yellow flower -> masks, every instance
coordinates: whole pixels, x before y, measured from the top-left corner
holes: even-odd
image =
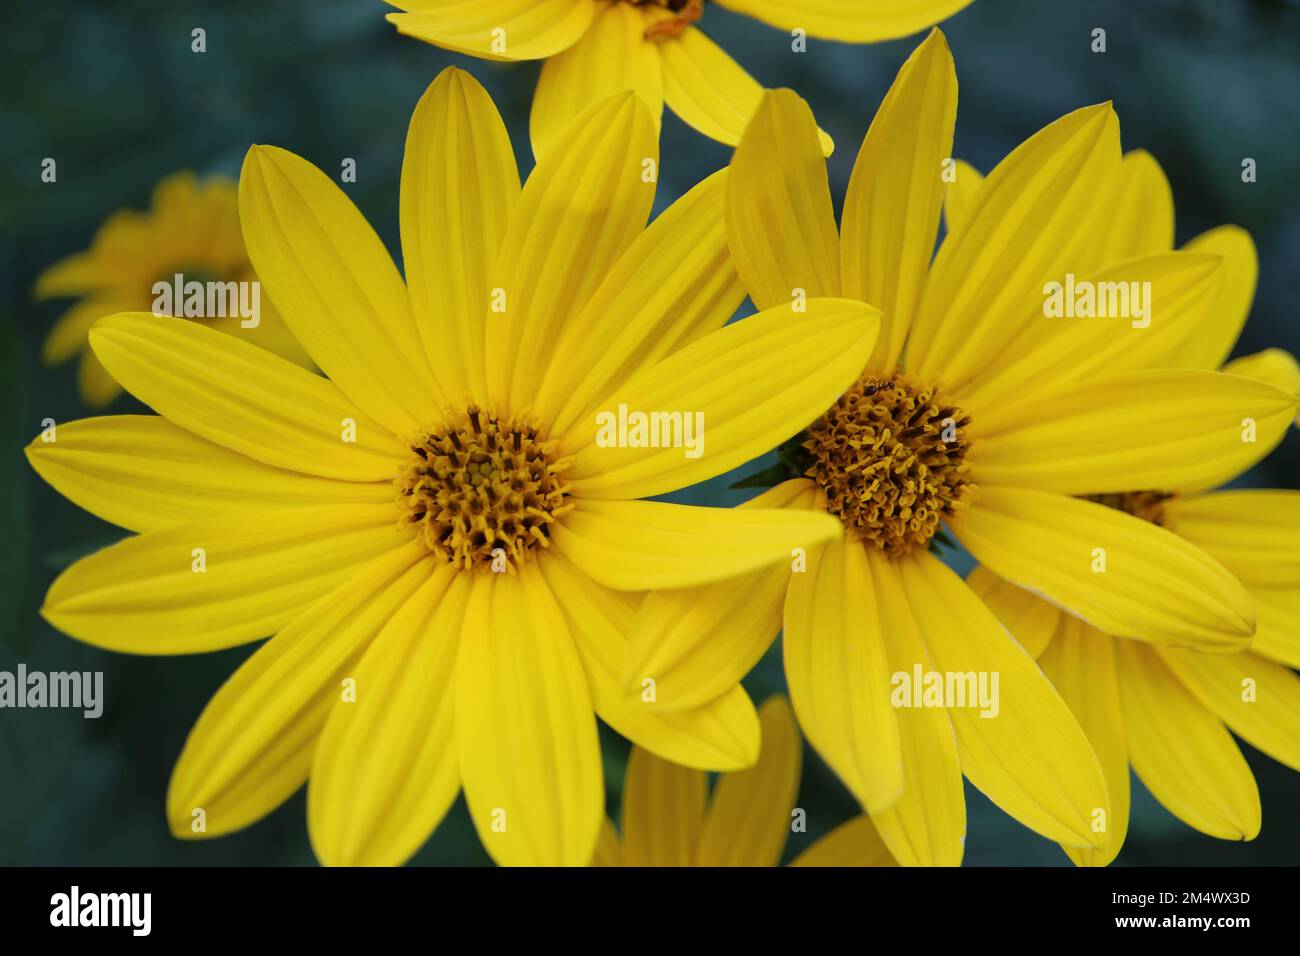
[[[1288,490],[1210,490],[1215,483],[1195,482],[1187,485],[1135,486],[1129,492],[1104,495],[1101,502],[1156,524],[1202,549],[1244,583],[1257,609],[1257,630],[1248,651],[1235,644],[1219,649],[1227,653],[1113,637],[978,567],[967,580],[1039,663],[1078,718],[1100,760],[1112,798],[1107,844],[1099,850],[1064,849],[1080,865],[1107,865],[1120,851],[1128,830],[1130,765],[1160,802],[1191,827],[1222,839],[1253,840],[1261,826],[1260,798],[1253,775],[1228,730],[1295,770],[1300,770],[1300,680],[1289,668],[1300,667],[1300,492]],[[1205,296],[1205,308],[1172,315],[1165,352],[1146,355],[1154,365],[1217,369],[1231,353],[1249,313],[1257,279],[1256,253],[1250,235],[1237,226],[1220,226],[1183,245],[1186,258],[1220,256],[1225,266],[1220,286]],[[1113,209],[1110,257],[1136,260],[1128,270],[1136,274],[1168,256],[1174,237],[1174,208],[1168,182],[1155,159],[1137,150],[1125,156]],[[1223,364],[1223,371],[1272,383],[1289,394],[1300,394],[1300,366],[1285,352],[1272,349]],[[1134,332],[1111,328],[1105,349],[1132,345]],[[973,195],[980,182],[974,172],[968,181]],[[950,223],[964,213],[948,209]]]
[[[639,747],[633,747],[625,774],[620,835],[606,819],[593,866],[726,866],[770,867],[778,865],[793,825],[802,761],[802,741],[787,699],[779,695],[768,699],[759,710],[763,743],[757,764],[752,769],[720,776],[710,796],[706,773],[670,763]],[[860,815],[825,835],[794,859],[792,866],[896,866],[867,815]]]
[[[152,311],[158,297],[153,288],[160,281],[172,287],[176,273],[184,275],[184,281],[245,283],[255,279],[241,237],[235,183],[217,176],[200,182],[191,173],[177,173],[157,184],[148,213],[121,209],[100,227],[89,249],[54,264],[38,278],[34,292],[37,298],[77,297],[80,301],[60,318],[43,345],[42,358],[50,366],[80,355],[79,388],[88,404],[98,407],[110,403],[122,390],[88,347],[88,332],[98,319],[122,311]],[[310,360],[266,299],[261,298],[257,326],[241,327],[242,316],[233,313],[205,320],[211,327],[241,336],[296,363],[310,367]]]
[[[624,89],[634,89],[650,110],[657,129],[664,103],[688,124],[710,138],[734,146],[763,94],[759,84],[695,25],[706,11],[701,0],[388,0],[404,12],[386,16],[400,32],[444,48],[492,60],[545,60],[532,106],[531,137],[535,153],[540,156],[558,142],[568,122],[589,105]],[[972,0],[913,0],[849,3],[838,0],[718,0],[718,5],[787,31],[803,31],[800,35],[856,43],[880,41],[909,35],[955,14]],[[829,154],[832,140],[822,133],[823,148]]]
[[[962,775],[1030,829],[1071,847],[1101,844],[1092,822],[1108,807],[1101,768],[1078,723],[1031,659],[969,587],[930,551],[941,522],[987,567],[1104,627],[1154,640],[1241,648],[1255,628],[1252,601],[1240,583],[1203,552],[1159,527],[1076,495],[1215,482],[1259,459],[1295,415],[1294,397],[1258,382],[1202,370],[1147,371],[1141,355],[1161,340],[1155,327],[1110,350],[1091,348],[1094,329],[1123,320],[1046,318],[1045,284],[1069,271],[1088,276],[1104,263],[1110,192],[1121,165],[1117,119],[1108,104],[1071,112],[1028,139],[991,172],[965,218],[933,251],[951,153],[957,90],[951,55],[937,29],[903,66],[861,145],[838,229],[813,121],[806,104],[788,91],[770,91],[744,136],[731,166],[726,220],[733,257],[757,307],[841,293],[882,308],[884,327],[864,375],[783,454],[801,473],[742,507],[829,511],[841,519],[843,536],[806,554],[806,567],[781,567],[707,588],[649,595],[641,611],[624,672],[626,690],[654,678],[661,708],[701,706],[736,684],[784,628],[784,664],[792,702],[804,733],[868,811],[893,855],[903,864],[956,864],[961,860],[965,827]],[[1142,275],[1153,280],[1155,310],[1204,309],[1222,264],[1168,252]],[[998,683],[992,709],[958,697],[954,674]],[[908,687],[938,676],[948,692],[919,707]],[[1245,416],[1256,420],[1258,444],[1241,441]]]
[[[106,318],[91,333],[92,346],[112,375],[159,416],[99,418],[58,426],[56,441],[29,445],[32,466],[70,500],[139,534],[74,564],[51,585],[42,614],[70,636],[113,650],[156,655],[217,650],[273,634],[214,696],[190,735],[169,785],[168,821],[178,837],[214,836],[240,829],[268,813],[310,778],[307,819],[315,851],[325,863],[401,863],[423,843],[462,787],[485,848],[501,863],[587,864],[603,820],[603,786],[595,716],[656,755],[693,767],[726,770],[752,765],[758,753],[758,718],[742,689],[685,712],[625,701],[618,676],[639,592],[717,580],[767,565],[837,532],[830,517],[775,510],[749,513],[640,500],[728,471],[797,431],[853,380],[876,340],[878,313],[857,302],[820,299],[798,314],[787,305],[726,326],[744,295],[729,261],[723,222],[726,171],[703,182],[646,226],[655,190],[642,159],[658,155],[651,118],[630,93],[613,96],[582,115],[522,188],[505,128],[487,93],[463,71],[444,71],[414,110],[402,172],[400,219],[406,283],[363,216],[325,174],[296,155],[270,146],[250,149],[240,180],[240,213],[252,261],[289,325],[328,379],[195,323],[137,313]],[[617,408],[702,414],[708,441],[696,457],[661,442],[606,448],[597,441],[599,411]]]

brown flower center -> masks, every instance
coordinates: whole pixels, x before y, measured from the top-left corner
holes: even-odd
[[[665,8],[675,15],[658,20],[647,27],[644,32],[644,39],[654,41],[678,37],[690,26],[701,18],[703,14],[705,0],[626,0],[637,6],[656,5]]]
[[[433,553],[464,569],[514,570],[536,549],[550,546],[550,525],[574,507],[565,501],[568,489],[560,476],[568,462],[553,460],[554,441],[540,441],[535,426],[521,420],[501,420],[471,406],[459,424],[414,435],[408,444],[414,456],[395,478],[400,526],[412,532]]]
[[[1086,500],[1098,503],[1160,526],[1164,526],[1166,517],[1164,503],[1173,498],[1175,494],[1155,491],[1138,491],[1132,492],[1081,496]]]
[[[828,510],[860,537],[875,544],[890,557],[905,554],[916,547],[927,548],[942,522],[966,505],[969,492],[966,428],[970,419],[959,409],[940,400],[933,387],[921,387],[896,374],[891,377],[862,377],[808,431],[803,447],[814,459],[805,474],[819,484],[828,499]]]

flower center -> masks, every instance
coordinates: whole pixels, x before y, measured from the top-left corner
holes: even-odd
[[[1160,526],[1164,526],[1166,517],[1165,512],[1165,502],[1173,498],[1175,494],[1155,491],[1139,491],[1133,492],[1081,496],[1086,500],[1098,503]]]
[[[666,17],[648,26],[644,32],[644,39],[654,41],[678,37],[690,26],[702,17],[705,0],[626,0],[638,6],[657,5],[665,8],[676,15],[670,17]]]
[[[943,520],[966,506],[969,489],[967,452],[969,447],[964,431],[970,420],[963,411],[938,399],[934,387],[919,387],[896,374],[891,377],[865,376],[839,398],[835,405],[808,429],[802,446],[813,458],[805,474],[819,484],[828,499],[828,510],[860,537],[874,543],[888,556],[904,555],[916,547],[927,548]]]
[[[395,478],[400,526],[408,530],[432,552],[462,569],[490,568],[497,571],[514,570],[534,549],[549,547],[550,525],[574,506],[565,503],[567,487],[560,476],[569,462],[551,458],[556,443],[539,441],[536,427],[522,420],[501,420],[471,405],[460,424],[416,434],[408,443],[413,456]]]

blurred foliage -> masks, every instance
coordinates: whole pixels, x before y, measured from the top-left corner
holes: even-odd
[[[311,864],[302,794],[244,833],[205,843],[176,842],[167,832],[162,811],[168,776],[189,728],[212,693],[251,651],[247,648],[191,657],[129,657],[104,653],[55,633],[37,614],[42,595],[60,567],[122,534],[61,499],[31,473],[19,451],[47,418],[64,421],[88,414],[77,398],[74,367],[39,368],[38,345],[66,303],[33,304],[29,288],[42,267],[86,245],[98,224],[117,207],[144,205],[156,180],[179,168],[235,176],[249,143],[266,142],[292,149],[334,174],[345,156],[357,159],[358,181],[344,187],[396,253],[398,175],[410,109],[436,73],[452,62],[469,68],[490,89],[510,128],[522,168],[531,166],[526,121],[537,65],[499,65],[457,56],[395,34],[379,0],[52,0],[8,7],[0,44],[0,391],[1,460],[0,669],[103,670],[107,704],[99,721],[66,711],[0,711],[0,864]],[[1060,113],[1111,98],[1120,115],[1126,148],[1149,148],[1169,173],[1177,202],[1179,243],[1217,223],[1236,222],[1252,231],[1261,253],[1261,284],[1241,352],[1272,346],[1300,349],[1294,304],[1300,297],[1300,222],[1295,191],[1300,172],[1300,15],[1294,3],[1235,0],[981,0],[945,25],[961,81],[956,153],[986,171],[1016,144]],[[800,91],[838,144],[830,172],[838,203],[873,110],[916,39],[865,47],[812,42],[806,55],[791,54],[787,37],[755,22],[711,7],[703,25],[764,83]],[[1120,864],[1292,864],[1300,855],[1295,774],[1244,747],[1260,781],[1265,829],[1253,844],[1231,844],[1203,837],[1176,821],[1136,784],[1131,831]],[[1059,849],[1025,830],[968,787],[968,864],[1067,864]],[[728,160],[730,152],[665,115],[659,209]],[[791,837],[789,856],[855,813],[854,802],[809,749],[799,804],[808,811],[809,833]],[[415,862],[429,864],[487,863],[460,801]],[[1300,440],[1293,434],[1245,483],[1296,488]],[[771,456],[671,498],[695,503],[732,504],[749,495],[728,485],[775,461]],[[617,812],[627,744],[602,730],[610,811]],[[783,688],[778,644],[746,682],[757,700]],[[1242,157],[1258,160],[1258,183],[1240,183]],[[39,181],[44,156],[58,160],[58,183]],[[1089,52],[1091,30],[1107,29],[1108,53]],[[190,52],[190,30],[207,30],[207,53]],[[126,397],[113,411],[140,410]]]

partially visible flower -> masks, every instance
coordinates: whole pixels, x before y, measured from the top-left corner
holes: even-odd
[[[779,864],[796,819],[796,805],[802,761],[802,741],[787,699],[775,694],[758,709],[763,735],[758,763],[751,769],[719,775],[710,795],[707,774],[666,761],[639,747],[633,747],[625,773],[620,829],[606,819],[593,866],[730,866],[771,867]],[[859,815],[817,840],[790,863],[794,866],[892,866],[897,865],[867,816]]]
[[[38,279],[33,293],[39,299],[74,297],[80,299],[56,323],[43,345],[42,360],[53,366],[80,355],[79,386],[86,403],[98,407],[108,404],[122,391],[88,346],[88,332],[99,318],[123,311],[152,311],[158,297],[154,286],[161,281],[172,287],[177,273],[186,281],[247,283],[255,279],[240,231],[236,183],[220,176],[198,181],[193,174],[182,172],[167,177],[156,186],[149,211],[120,210],[103,223],[88,249],[53,264]],[[310,369],[310,359],[266,298],[261,296],[257,326],[243,328],[238,313],[202,319],[210,327],[237,335]],[[172,315],[181,310],[173,304]]]
[[[1033,654],[1079,720],[1101,762],[1112,800],[1101,849],[1062,848],[1079,865],[1106,865],[1118,855],[1129,829],[1129,766],[1172,814],[1197,830],[1222,839],[1251,840],[1261,829],[1261,804],[1254,777],[1229,731],[1295,770],[1300,770],[1300,679],[1289,668],[1300,667],[1300,492],[1292,490],[1211,490],[1216,483],[1194,482],[1184,485],[1096,495],[1092,499],[1172,532],[1222,564],[1244,584],[1255,604],[1257,625],[1250,648],[1227,654],[1114,637],[978,566],[968,579],[1020,643]],[[1137,346],[1145,335],[1167,333],[1164,349],[1142,350],[1143,360],[1158,366],[1215,369],[1269,383],[1290,395],[1300,394],[1300,367],[1288,353],[1272,349],[1227,362],[1252,307],[1258,268],[1253,240],[1242,228],[1226,224],[1195,237],[1181,248],[1191,254],[1222,256],[1225,275],[1203,309],[1159,317],[1175,321],[1165,329],[1136,329],[1104,323],[1081,328],[1079,347],[1106,354]],[[1110,217],[1106,256],[1127,261],[1134,275],[1174,246],[1174,207],[1168,181],[1155,159],[1143,150],[1126,154]],[[967,190],[945,209],[950,227],[959,228],[966,207],[980,187],[980,175],[968,167],[959,174]]]
[[[734,146],[762,97],[760,85],[696,25],[707,9],[703,0],[387,0],[404,12],[386,16],[400,32],[451,50],[494,60],[545,60],[532,106],[531,131],[534,150],[539,156],[553,145],[569,120],[591,104],[615,92],[633,88],[650,109],[657,127],[665,103],[688,124],[711,138]],[[873,42],[906,36],[954,15],[972,0],[887,0],[719,0],[717,5],[755,18],[786,32],[802,31],[801,35],[857,43]],[[822,147],[829,152],[832,141],[822,133]]]

